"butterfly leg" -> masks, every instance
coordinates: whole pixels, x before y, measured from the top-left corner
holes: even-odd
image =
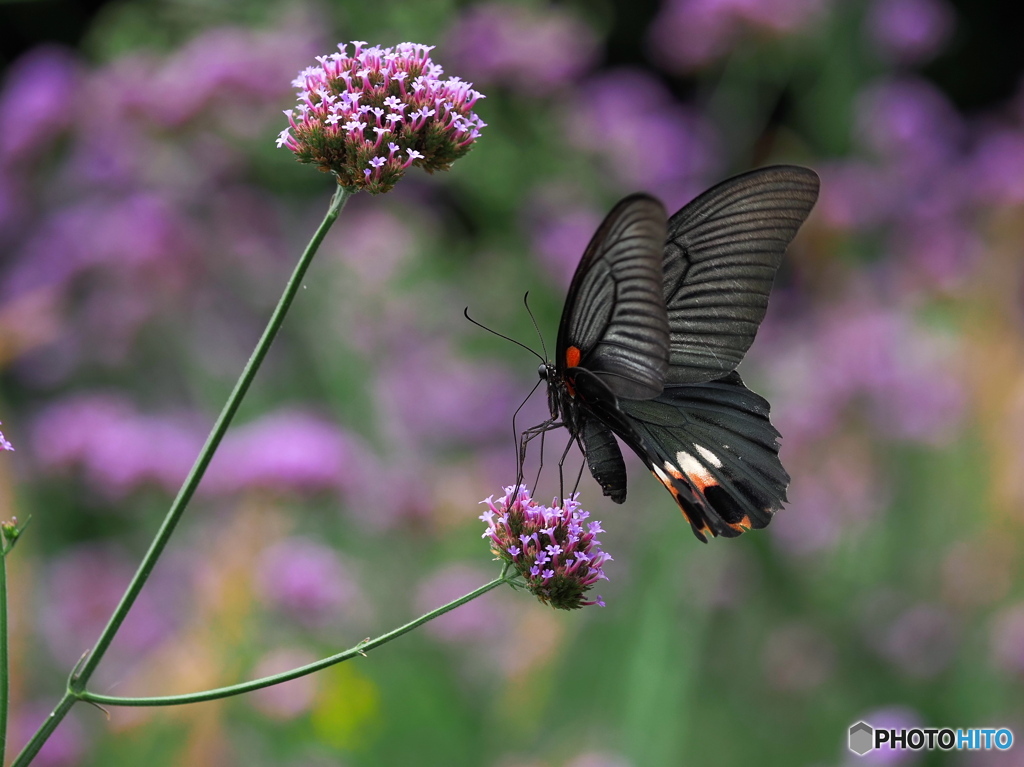
[[[527,429],[518,435],[517,476],[517,483],[521,484],[524,474],[525,462],[527,447],[529,442],[539,435],[543,435],[551,421]]]
[[[542,438],[541,447],[540,467],[538,470],[538,481],[540,469],[543,465],[543,439],[546,432],[559,428],[563,425],[562,422],[555,419],[549,419],[549,420],[528,429],[521,433],[519,440],[519,447],[517,461],[517,486],[522,486],[523,481],[527,446],[530,441],[539,436]]]
[[[576,481],[573,487],[572,493],[569,495],[575,495],[578,491],[579,485],[581,481],[584,467],[587,465],[586,454],[584,446],[578,435],[575,441],[576,441],[584,457],[582,462],[581,462]]]
[[[523,477],[523,465],[525,457],[525,445],[524,440],[527,432],[520,433],[517,428],[516,421],[518,415],[536,391],[542,382],[539,380],[535,385],[529,394],[517,408],[513,414],[512,419],[513,442],[516,446],[517,452],[517,485],[521,484]]]
[[[540,434],[540,443],[538,467],[533,486],[535,492],[538,485],[539,487],[540,478],[543,468],[545,448],[546,431]]]
[[[559,474],[559,499],[563,505],[565,496],[564,491],[564,484],[563,469],[566,458],[571,447],[576,441],[576,437],[572,436],[568,441],[563,451],[558,464]]]

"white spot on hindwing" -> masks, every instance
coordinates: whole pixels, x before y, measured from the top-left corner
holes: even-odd
[[[718,484],[714,478],[705,467],[692,455],[684,451],[679,451],[676,455],[676,459],[680,470],[701,490],[708,486]]]
[[[705,473],[706,469],[695,457],[684,451],[679,451],[676,455],[676,459],[679,469],[686,474]]]
[[[713,453],[700,445],[695,445],[697,452],[712,466],[716,468],[722,468],[722,461]]]

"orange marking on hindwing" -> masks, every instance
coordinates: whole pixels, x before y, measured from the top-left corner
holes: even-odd
[[[709,487],[715,486],[718,484],[716,480],[707,473],[695,473],[686,475],[694,486],[702,492],[703,492]]]
[[[679,490],[674,485],[672,478],[681,481],[685,481],[683,473],[674,467],[669,462],[665,462],[665,469],[651,465],[652,474],[670,491],[676,501],[682,515],[687,522],[694,526],[693,521],[687,513],[680,500]],[[704,536],[705,543],[708,536],[715,537],[715,533],[711,530],[706,521],[703,521],[698,533]]]
[[[678,499],[679,492],[669,477],[657,466],[652,466],[651,469],[652,473],[675,498]],[[678,479],[681,477],[675,477]]]
[[[735,523],[728,523],[730,527],[740,533],[748,531],[753,527],[750,519],[748,515],[743,515],[745,516]]]
[[[656,466],[651,466],[652,473],[673,496],[679,506],[682,513],[687,522],[692,522],[679,502],[679,491],[675,486],[671,479],[661,469]],[[676,472],[672,472],[676,479],[682,479],[682,476],[677,474]]]
[[[666,468],[678,478],[682,478],[678,472],[684,474],[691,484],[702,493],[709,487],[718,485],[717,481],[709,471],[696,458],[683,451],[676,453],[676,459],[679,463],[680,469],[673,468],[670,463],[666,462]]]
[[[575,367],[579,365],[581,358],[581,350],[575,346],[569,346],[566,351],[566,363],[567,367]]]

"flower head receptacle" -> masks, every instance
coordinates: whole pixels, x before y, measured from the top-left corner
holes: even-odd
[[[525,487],[509,486],[501,498],[491,497],[482,502],[489,507],[480,517],[489,526],[483,537],[490,539],[492,550],[496,556],[513,567],[524,578],[527,588],[542,601],[558,609],[574,609],[593,604],[604,605],[600,597],[587,602],[586,593],[598,580],[607,579],[602,566],[612,558],[602,551],[596,535],[603,531],[598,521],[587,522],[590,513],[583,510],[574,496],[564,499],[560,505],[544,506],[533,500]]]

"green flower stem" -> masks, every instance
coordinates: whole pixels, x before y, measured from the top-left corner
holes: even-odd
[[[503,575],[469,593],[377,638],[359,643],[354,647],[337,654],[286,672],[235,685],[194,693],[172,696],[131,698],[100,695],[84,691],[78,695],[79,699],[97,704],[125,706],[162,706],[179,705],[221,699],[261,689],[304,676],[366,653],[458,607],[511,580]]]
[[[34,735],[11,767],[21,767],[28,764],[76,700],[82,697],[86,684],[96,669],[138,595],[141,591],[201,480],[217,448],[269,349],[300,286],[307,269],[325,236],[354,190],[338,186],[331,201],[328,212],[301,256],[261,337],[211,431],[209,436],[125,593],[87,659],[69,678],[67,693],[44,724]]]
[[[4,764],[5,760],[7,733],[9,693],[8,613],[6,571],[6,555],[11,550],[8,544],[0,554],[0,765]]]

